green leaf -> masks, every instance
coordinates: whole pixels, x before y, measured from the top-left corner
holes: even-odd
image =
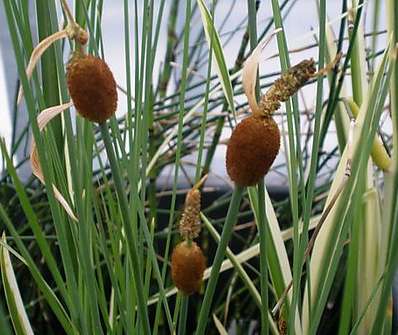
[[[209,46],[213,48],[213,54],[212,52],[213,61],[216,66],[217,73],[221,84],[230,109],[236,119],[236,113],[233,98],[233,91],[230,78],[228,69],[226,63],[224,54],[219,35],[214,25],[213,19],[210,13],[203,0],[197,0],[198,6],[200,11],[204,29]]]

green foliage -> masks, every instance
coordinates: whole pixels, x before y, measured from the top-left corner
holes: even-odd
[[[65,61],[76,46],[73,38],[54,42],[43,55],[31,78],[25,72],[36,41],[51,36],[70,15],[90,34],[86,52],[106,58],[108,45],[102,40],[106,27],[103,0],[74,1],[75,12],[69,15],[57,0],[39,1],[30,9],[25,1],[2,0],[29,121],[19,138],[13,138],[10,149],[0,140],[1,154],[5,168],[0,184],[0,232],[5,234],[0,243],[1,282],[0,287],[0,327],[2,334],[19,334],[44,333],[71,334],[209,334],[226,333],[234,326],[237,334],[246,334],[252,320],[261,334],[279,334],[279,327],[287,326],[287,334],[387,334],[391,328],[391,285],[398,263],[397,231],[398,217],[397,101],[398,83],[397,52],[398,6],[394,0],[388,0],[388,10],[383,12],[379,1],[375,2],[370,36],[364,32],[363,22],[372,7],[363,7],[363,1],[342,2],[338,38],[327,21],[330,16],[326,0],[317,1],[319,27],[314,32],[317,42],[308,47],[316,56],[319,73],[309,84],[314,94],[314,108],[310,111],[295,94],[285,103],[277,117],[281,126],[283,163],[273,169],[286,175],[288,189],[280,201],[263,181],[247,190],[220,179],[214,173],[215,152],[223,147],[225,130],[248,111],[241,80],[243,62],[263,37],[278,28],[283,28],[276,36],[281,71],[291,68],[291,39],[285,23],[302,4],[298,1],[244,2],[243,23],[227,35],[218,20],[219,10],[228,1],[124,1],[120,24],[124,30],[123,43],[126,89],[119,87],[119,114],[100,126],[77,116],[74,107],[55,117],[42,132],[36,119],[40,110],[70,101],[65,78]],[[202,190],[202,231],[199,242],[208,260],[202,291],[189,297],[178,294],[171,280],[169,259],[173,245],[179,241],[177,228],[187,183],[192,187],[207,174],[208,178]],[[30,160],[15,164],[15,154],[31,136],[35,139],[44,185],[33,176],[27,181],[20,181],[18,168]],[[256,96],[275,82],[281,72],[265,73],[261,62]],[[241,39],[234,65],[230,69],[226,50],[228,39]],[[52,184],[59,190],[77,218],[77,222],[66,213]],[[332,151],[325,146],[331,130],[336,130],[338,141]],[[341,64],[322,71],[341,50],[344,54]],[[270,23],[263,27],[262,6],[269,6]],[[160,54],[159,40],[167,38],[165,54]],[[385,117],[392,123],[392,133],[383,129]],[[160,59],[161,67],[159,78],[152,76]],[[231,2],[226,18],[235,10],[236,2]],[[376,31],[385,20],[387,33]],[[383,167],[379,162],[374,153],[383,153]],[[301,130],[308,117],[308,133]],[[324,175],[328,163],[333,171]],[[37,22],[37,32],[33,28],[32,19]],[[172,177],[164,182],[167,173]]]

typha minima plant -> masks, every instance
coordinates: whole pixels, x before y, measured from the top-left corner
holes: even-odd
[[[136,283],[135,291],[137,295],[139,313],[142,319],[142,330],[144,334],[150,334],[150,326],[141,279],[142,274],[138,265],[138,250],[135,243],[131,226],[131,217],[128,210],[127,199],[123,188],[118,165],[112,145],[107,126],[105,122],[116,113],[117,99],[116,83],[111,71],[105,62],[97,57],[86,54],[85,47],[88,40],[88,34],[75,22],[70,9],[66,1],[61,1],[67,17],[68,23],[67,29],[48,38],[49,42],[38,46],[41,51],[31,55],[36,58],[30,62],[32,68],[26,70],[29,78],[41,54],[53,43],[60,38],[67,37],[73,40],[75,49],[67,67],[66,75],[68,88],[72,101],[68,103],[46,109],[38,115],[37,122],[41,131],[50,120],[74,104],[80,115],[90,121],[99,123],[114,178],[119,199],[121,203],[121,210],[126,234],[130,241],[129,245],[129,253],[133,263],[133,276]],[[44,180],[40,163],[38,159],[35,140],[33,138],[31,152],[32,171],[44,184]],[[54,196],[74,221],[79,221],[65,199],[54,185]]]
[[[291,68],[278,79],[262,97],[260,103],[256,102],[254,90],[258,65],[258,60],[253,56],[257,56],[259,51],[254,49],[252,58],[248,59],[245,65],[243,83],[248,100],[252,115],[240,122],[233,131],[228,143],[226,158],[226,163],[227,171],[231,179],[239,186],[252,186],[256,184],[265,176],[275,159],[279,151],[280,143],[280,135],[279,128],[271,115],[280,108],[281,102],[285,102],[303,86],[316,72],[313,60],[305,60],[296,65]]]
[[[209,306],[215,291],[218,267],[221,263],[217,263],[217,256],[223,254],[231,234],[232,227],[235,221],[242,192],[244,187],[255,185],[262,181],[275,159],[279,151],[280,141],[280,133],[277,125],[272,116],[274,112],[303,86],[312,78],[323,75],[333,68],[340,59],[341,55],[337,55],[334,61],[329,64],[326,68],[316,72],[314,59],[304,60],[290,68],[278,79],[274,82],[258,103],[256,97],[255,90],[258,66],[262,50],[270,40],[270,37],[259,44],[253,51],[251,55],[245,62],[242,73],[242,79],[244,91],[247,98],[252,115],[240,122],[233,131],[227,145],[226,160],[226,168],[229,175],[235,184],[234,191],[223,230],[222,238],[218,247],[212,269],[212,274],[209,281],[199,319],[198,334],[204,334],[205,328],[202,324],[207,316]]]
[[[186,295],[190,295],[195,292],[199,292],[202,283],[204,271],[206,267],[206,261],[202,249],[192,240],[198,237],[201,229],[200,215],[201,203],[201,193],[199,189],[203,183],[204,179],[202,179],[187,193],[185,201],[184,208],[181,219],[178,226],[179,233],[183,240],[174,247],[171,258],[171,272],[173,281],[179,290]]]
[[[91,121],[101,123],[113,116],[116,111],[117,105],[117,98],[116,83],[112,73],[106,63],[98,57],[87,55],[85,51],[85,46],[88,40],[88,34],[81,26],[76,23],[65,0],[62,4],[65,11],[68,23],[66,28],[50,36],[44,40],[33,50],[26,72],[28,79],[30,78],[37,63],[44,52],[56,41],[63,38],[68,38],[75,42],[75,50],[68,64],[66,73],[69,92],[72,99],[71,102],[49,108],[44,110],[38,115],[37,120],[40,131],[44,129],[48,122],[65,110],[75,105],[79,114]],[[32,139],[31,156],[32,171],[39,178],[42,183],[44,183],[41,167],[39,162],[34,139]],[[56,197],[71,218],[77,221],[76,217],[69,205],[58,189],[54,185],[54,192]],[[21,101],[24,91],[20,89],[17,102]]]
[[[262,334],[389,334],[391,311],[391,283],[396,265],[396,152],[395,147],[396,125],[396,1],[387,0],[388,11],[384,12],[381,2],[343,1],[340,15],[334,4],[319,0],[319,22],[313,14],[297,23],[309,26],[306,36],[296,36],[290,25],[290,17],[302,13],[303,2],[248,0],[249,19],[240,26],[227,18],[244,13],[246,2],[210,1],[124,1],[122,7],[106,1],[66,1],[74,6],[73,13],[65,6],[66,0],[32,1],[3,0],[5,9],[29,116],[26,135],[14,139],[10,156],[2,140],[0,144],[8,171],[0,182],[0,225],[7,233],[0,246],[2,269],[0,296],[8,314],[0,318],[1,330],[8,323],[18,330],[67,334],[181,334],[217,332],[228,333],[234,324],[244,334],[249,319]],[[242,95],[241,66],[259,43],[254,27],[265,37],[273,26],[287,28],[278,34],[278,53],[271,57],[280,57],[282,72],[261,68],[256,93],[246,97],[254,100],[236,126],[232,116],[246,108]],[[184,214],[179,221],[174,213],[182,177],[192,186],[204,172],[227,192],[210,199],[204,190],[200,209],[197,192],[188,192]],[[36,177],[24,184],[18,178],[14,149],[33,133],[35,140],[31,163]],[[226,160],[228,175],[217,178],[213,157],[228,141],[220,141],[227,119],[233,130]],[[126,31],[117,35],[124,59],[112,62],[113,52],[109,47],[110,16],[119,18],[121,9],[125,17],[114,24]],[[274,202],[273,189],[262,181],[270,169],[286,181],[286,200]],[[224,45],[242,39],[234,67],[230,52],[224,60]],[[331,61],[342,51],[344,64],[331,71],[312,73]],[[203,22],[205,34],[189,34],[198,15]],[[115,79],[126,82],[125,96],[116,97]],[[172,171],[175,179],[161,190],[164,171]],[[225,17],[225,24],[233,26],[228,33],[215,25]],[[164,46],[156,44],[167,36],[165,58],[159,61]],[[271,20],[264,19],[264,8],[272,4]],[[181,7],[186,10],[184,35],[181,30]],[[328,141],[332,131],[338,132],[338,143]],[[341,24],[340,34],[324,33]],[[359,20],[366,16],[366,35]],[[231,6],[229,11],[218,10],[225,3]],[[228,215],[215,213],[229,206]],[[299,89],[309,75],[308,87]],[[209,47],[209,60],[206,55],[205,37]],[[67,22],[63,24],[60,2]],[[156,68],[162,72],[157,83]],[[123,75],[114,79],[111,71]],[[204,260],[203,253],[208,257],[208,269]],[[176,240],[174,251],[169,242]],[[172,200],[163,207],[170,194]],[[114,5],[119,11],[108,10]]]

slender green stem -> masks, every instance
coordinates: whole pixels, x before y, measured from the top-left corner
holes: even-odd
[[[261,335],[266,335],[269,333],[268,312],[268,275],[267,252],[266,242],[267,238],[267,230],[266,226],[267,222],[266,218],[265,207],[264,180],[262,179],[258,184],[258,200],[259,216],[258,229],[260,240],[260,286],[262,307],[261,310]],[[255,48],[257,44],[257,31],[256,8],[256,1],[252,0],[248,0],[249,37],[251,50]],[[258,76],[257,75],[256,92],[256,98],[260,99],[260,85]]]
[[[188,314],[188,310],[189,296],[184,296],[184,294],[181,298],[180,313],[178,329],[178,335],[185,335],[186,333],[187,318]]]
[[[386,314],[387,306],[390,301],[393,279],[396,272],[398,261],[398,243],[397,239],[398,225],[398,161],[397,150],[393,150],[393,163],[391,168],[392,182],[386,185],[386,195],[391,197],[388,201],[391,205],[389,211],[386,216],[389,225],[388,242],[388,252],[385,267],[385,276],[383,280],[382,289],[380,295],[380,302],[378,306],[373,326],[371,331],[371,335],[381,334],[386,320]],[[398,70],[397,61],[395,60],[392,67],[392,73],[390,86],[391,98],[391,111],[393,127],[393,146],[397,149],[398,141],[398,119],[397,115],[398,105],[398,96],[397,92],[398,86]],[[398,31],[398,4],[393,0],[387,1],[388,25],[388,30],[392,37],[392,44],[394,47],[394,55],[397,55]]]
[[[267,229],[266,225],[268,224],[265,209],[265,204],[264,181],[262,180],[258,185],[258,199],[259,213],[258,230],[260,241],[260,286],[262,307],[261,310],[261,321],[262,325],[261,330],[261,334],[269,334],[268,311],[268,274],[267,251]]]
[[[138,265],[139,261],[136,241],[132,231],[130,213],[125,190],[123,187],[120,170],[114,151],[106,123],[102,123],[100,126],[101,134],[104,141],[105,147],[108,157],[115,185],[115,188],[119,199],[121,211],[123,217],[123,221],[131,259],[137,298],[138,300],[138,309],[141,320],[144,333],[148,335],[151,333],[149,320],[144,293],[142,281],[142,275],[141,270]]]
[[[361,17],[363,6],[363,0],[359,0],[358,4],[358,8],[355,19],[354,25],[351,36],[349,40],[349,44],[348,48],[341,73],[337,82],[337,86],[335,88],[331,93],[325,114],[325,117],[323,122],[323,126],[321,130],[320,137],[320,149],[322,149],[329,125],[333,116],[335,108],[339,98],[340,92],[342,88],[344,80],[345,75],[348,68],[349,63],[351,59],[355,41]],[[318,159],[318,166],[319,164],[319,157]]]
[[[301,275],[301,264],[299,258],[299,200],[300,192],[303,200],[305,196],[303,191],[303,178],[298,179],[298,171],[303,177],[302,168],[302,162],[300,148],[300,140],[298,137],[300,130],[298,115],[297,97],[293,97],[285,103],[287,120],[289,151],[288,171],[289,181],[289,195],[291,203],[291,209],[294,233],[293,236],[293,296],[290,309],[288,330],[289,334],[294,331],[295,319],[296,315],[295,311],[300,300],[301,291],[299,287],[299,278]],[[286,37],[278,0],[272,0],[272,7],[275,23],[275,28],[281,28],[284,30],[277,35],[277,41],[282,71],[286,71],[290,66],[289,54]]]
[[[210,45],[208,57],[207,79],[206,83],[205,94],[204,108],[202,117],[201,121],[200,134],[199,146],[197,162],[195,176],[195,183],[199,181],[200,179],[202,168],[202,162],[204,142],[205,137],[205,133],[207,121],[208,108],[209,96],[211,77],[212,64],[213,52],[213,39],[214,31],[211,32],[212,35],[210,41]],[[211,14],[214,20],[214,13],[215,5],[214,7],[214,0],[213,3]]]
[[[163,69],[159,82],[158,87],[158,91],[160,99],[163,99],[166,95],[168,84],[171,76],[172,70],[171,61],[172,63],[175,59],[174,51],[176,47],[178,42],[176,34],[176,26],[178,14],[179,4],[179,0],[173,0],[170,10],[169,19],[167,30],[168,37],[167,40],[167,45]]]
[[[205,332],[211,305],[215,291],[220,269],[226,250],[229,241],[232,234],[233,227],[236,221],[239,210],[239,207],[244,188],[240,186],[235,185],[230,204],[223,228],[221,237],[212,266],[210,277],[207,286],[199,315],[196,335],[203,335]]]
[[[311,213],[315,187],[317,163],[319,154],[318,150],[319,146],[322,109],[323,87],[323,76],[319,76],[317,79],[317,88],[314,131],[310,165],[310,171],[308,179],[306,197],[307,200],[304,207],[303,232],[300,239],[299,250],[299,272],[302,272],[302,266],[306,260],[304,258],[305,250],[308,243],[308,231]],[[319,16],[320,20],[319,37],[318,68],[320,71],[324,66],[326,43],[326,0],[321,0],[319,6]],[[308,301],[311,301],[311,288],[310,271],[308,271],[307,287]],[[297,277],[298,283],[297,287],[300,287],[301,275]],[[309,264],[307,261],[307,271],[309,268]],[[311,309],[311,304],[309,304],[309,309]],[[311,315],[311,311],[309,311],[309,315]]]

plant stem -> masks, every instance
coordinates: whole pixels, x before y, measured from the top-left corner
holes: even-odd
[[[123,188],[120,170],[116,158],[106,123],[101,123],[100,128],[101,134],[103,139],[108,157],[117,194],[119,199],[126,237],[131,258],[136,291],[138,302],[138,309],[144,333],[148,335],[151,333],[148,315],[142,282],[142,276],[140,268],[138,266],[139,262],[137,246],[133,234],[132,228],[130,224],[131,220],[125,189]]]
[[[178,334],[180,335],[184,335],[186,334],[186,330],[187,320],[188,310],[189,296],[182,296],[181,298],[180,313],[178,329]]]
[[[268,281],[268,276],[267,253],[266,242],[267,230],[266,226],[267,222],[266,218],[265,209],[264,178],[258,183],[258,204],[259,212],[258,229],[260,241],[260,287],[262,307],[261,308],[261,335],[266,335],[269,333],[268,312],[268,289],[267,285]],[[257,46],[257,34],[256,11],[256,1],[252,0],[248,0],[248,16],[249,22],[248,27],[249,31],[250,45],[251,51]],[[260,97],[260,85],[258,76],[257,74],[256,89],[256,97],[258,101]]]
[[[261,334],[263,335],[269,333],[268,314],[268,274],[267,251],[267,224],[268,224],[266,215],[265,210],[265,205],[264,180],[258,183],[258,197],[259,219],[257,223],[260,242],[260,287],[262,307],[261,310]]]
[[[229,241],[232,234],[233,227],[236,221],[239,210],[239,206],[242,196],[244,188],[240,186],[235,185],[230,204],[224,225],[220,240],[212,266],[212,269],[199,315],[196,335],[204,335],[208,319],[210,308],[215,291],[220,269],[226,250]]]

